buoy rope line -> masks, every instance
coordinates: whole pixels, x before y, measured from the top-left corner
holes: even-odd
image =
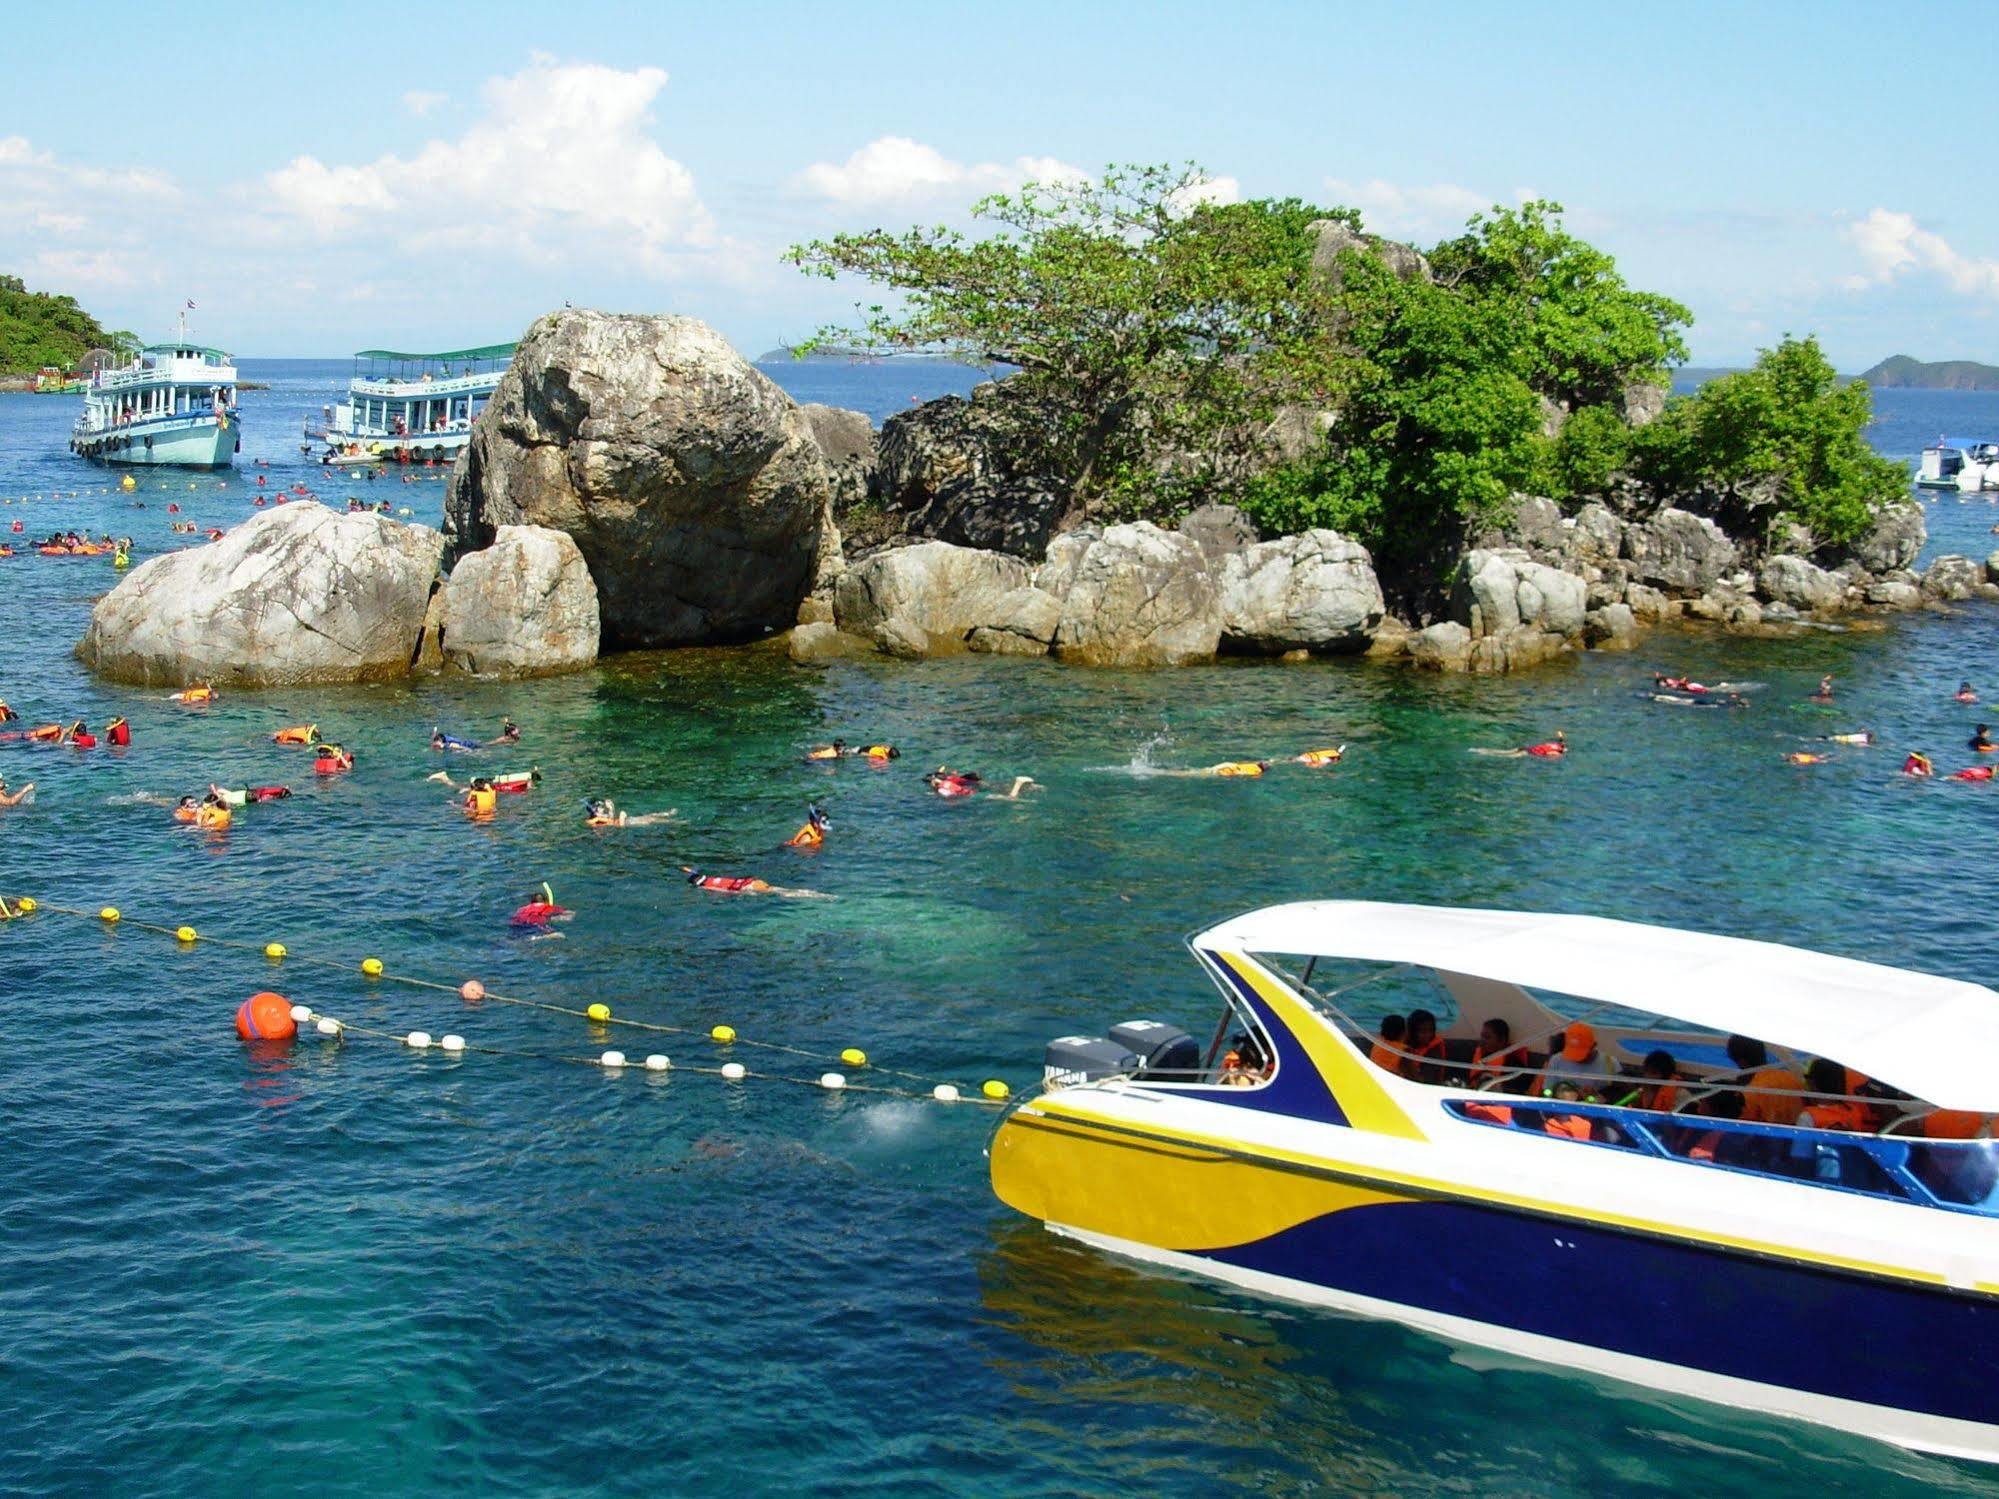
[[[299,964],[445,994],[475,1003],[489,1002],[553,1013],[602,1026],[620,1026],[640,1032],[704,1038],[721,1045],[760,1050],[817,1061],[826,1059],[823,1051],[738,1035],[732,1026],[718,1024],[706,1030],[617,1016],[602,1002],[580,1009],[543,1000],[495,993],[476,980],[454,985],[390,970],[378,958],[365,958],[358,964],[293,952],[283,944],[251,942],[203,933],[189,925],[172,926],[130,917],[111,905],[92,911],[20,898],[0,903],[0,920],[40,912],[97,921],[109,928],[128,926],[172,938],[183,946],[209,945],[260,955],[273,961]],[[924,1086],[922,1091],[850,1082],[843,1074],[830,1072],[810,1079],[778,1073],[752,1072],[738,1062],[714,1067],[684,1066],[656,1056],[629,1062],[624,1053],[610,1050],[596,1057],[522,1051],[471,1043],[447,1035],[445,1050],[618,1069],[631,1064],[650,1071],[682,1071],[736,1080],[754,1079],[934,1101],[1005,1104],[1011,1092],[1000,1080],[987,1080],[972,1094],[913,1071],[878,1066],[856,1047],[839,1052],[841,1063]],[[386,1039],[421,1050],[433,1044],[429,1033],[378,1031],[317,1015],[303,1005],[305,1022],[320,1022],[321,1035],[351,1034]]]

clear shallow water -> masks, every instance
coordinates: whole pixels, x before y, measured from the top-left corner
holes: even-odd
[[[1503,1366],[1395,1328],[1322,1316],[1135,1269],[1055,1241],[992,1199],[982,1159],[988,1112],[682,1074],[663,1080],[516,1056],[422,1057],[377,1041],[253,1053],[230,1034],[234,1006],[263,986],[380,1030],[421,1028],[547,1057],[658,1049],[711,1065],[719,1049],[432,993],[46,914],[0,931],[0,1484],[40,1492],[819,1492],[868,1485],[962,1494],[1216,1493],[1992,1492],[1991,1475],[1823,1433]],[[630,657],[557,681],[233,694],[203,715],[88,680],[69,656],[108,563],[28,558],[0,562],[0,692],[30,719],[131,717],[134,747],[85,757],[0,744],[0,775],[41,785],[33,806],[1,813],[0,889],[358,960],[703,1030],[713,1023],[822,1052],[772,1069],[810,1078],[847,1044],[927,1077],[1033,1079],[1047,1036],[1141,1014],[1207,1024],[1213,999],[1177,940],[1203,922],[1267,901],[1325,893],[1589,910],[1774,938],[1992,981],[1999,791],[1898,782],[1900,752],[1921,745],[1950,765],[1976,714],[1947,701],[1960,675],[1999,698],[1993,614],[1982,607],[1779,644],[1677,635],[1518,680],[1444,682],[1343,663],[1123,675],[988,660],[801,670],[760,651]],[[274,389],[245,396],[247,466],[228,479],[144,479],[143,512],[115,494],[0,506],[0,520],[133,532],[144,555],[167,544],[165,502],[221,526],[243,519],[256,473],[294,482],[297,424],[345,379],[342,363],[259,367]],[[426,782],[430,725],[487,734],[509,712],[528,737],[480,766],[544,769],[545,785],[475,828]],[[61,449],[73,401],[0,395],[0,499],[105,483]],[[300,793],[210,841],[129,798],[200,785],[287,779]],[[1888,392],[1882,448],[1912,453],[1936,429],[1999,428],[1999,399]],[[1768,684],[1746,714],[1653,709],[1630,695],[1648,665]],[[1142,772],[1348,742],[1345,767],[1230,784]],[[920,793],[920,771],[943,760],[1047,783],[1038,801],[948,805]],[[359,751],[355,773],[324,785],[265,736],[307,718]],[[732,901],[687,890],[683,861],[822,889],[825,902]],[[878,417],[907,404],[909,370],[858,367],[843,398],[822,367],[778,368]],[[907,756],[888,771],[809,769],[798,751],[832,734],[895,739]],[[543,878],[579,913],[560,942],[520,941],[505,916]],[[681,810],[683,825],[591,835],[579,825],[583,795]],[[1780,761],[1811,736],[1868,725],[1887,743],[1807,770]],[[1934,506],[1937,549],[1987,552],[1988,506]],[[1563,764],[1483,759],[1468,746],[1519,744],[1560,727],[1577,743]],[[836,821],[819,855],[775,851],[816,797]],[[439,484],[374,487],[435,522]],[[1802,701],[1823,671],[1839,679],[1836,710]]]

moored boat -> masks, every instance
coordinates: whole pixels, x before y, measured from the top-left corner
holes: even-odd
[[[90,460],[117,465],[213,468],[230,466],[241,444],[236,405],[237,374],[229,354],[189,339],[183,310],[174,341],[140,349],[124,367],[99,369],[84,389],[84,406],[72,430],[70,450]]]
[[[1950,437],[1945,436],[1923,451],[1914,483],[1916,487],[1970,492],[1988,488],[1999,488],[1999,443],[1991,440]]]
[[[1999,1101],[1999,994],[1979,985],[1770,944],[1587,917],[1327,900],[1258,910],[1196,935],[1188,944],[1226,999],[1211,1041],[1148,1020],[1050,1044],[1041,1091],[1010,1110],[991,1142],[991,1177],[998,1196],[1055,1231],[1142,1261],[1635,1385],[1843,1428],[1913,1448],[1999,1461],[1999,1389],[1984,1375],[1999,1314],[1999,1164],[1989,1132]],[[1435,1037],[1381,1038],[1403,1008],[1436,1024]],[[1801,1081],[1789,1063],[1817,1059]]]
[[[357,353],[347,403],[326,409],[320,427],[306,426],[304,450],[329,466],[355,466],[389,462],[412,463],[451,462],[469,441],[472,423],[493,393],[516,347],[510,343],[434,353],[368,350]]]

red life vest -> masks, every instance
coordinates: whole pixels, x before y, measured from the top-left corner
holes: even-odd
[[[1545,1117],[1544,1129],[1547,1134],[1561,1138],[1588,1141],[1591,1137],[1591,1120],[1585,1116],[1573,1115],[1551,1115]]]
[[[1466,1117],[1482,1122],[1510,1126],[1513,1121],[1513,1110],[1511,1106],[1469,1102],[1464,1105]]]
[[[975,776],[938,776],[933,782],[933,788],[939,796],[948,798],[967,797],[975,794],[978,789],[978,783]]]
[[[112,745],[121,747],[130,746],[130,730],[126,719],[120,718],[112,721],[107,730],[107,737]]]
[[[545,901],[535,901],[522,905],[512,915],[511,922],[518,926],[534,926],[543,925],[558,916],[571,914],[567,909]]]
[[[696,887],[731,893],[741,893],[753,891],[761,887],[763,882],[755,877],[734,877],[714,875],[703,875],[690,880]]]
[[[1953,773],[1948,779],[1957,781],[1974,782],[1990,781],[1994,778],[1995,768],[1986,764],[1966,768]]]
[[[1540,757],[1559,757],[1566,754],[1567,747],[1565,743],[1551,741],[1527,747],[1525,752],[1529,755]]]
[[[70,742],[73,747],[80,749],[96,748],[98,742],[95,736],[87,733],[77,733],[71,737]]]
[[[288,798],[291,794],[288,788],[281,786],[263,786],[248,788],[247,795],[249,799],[256,802],[266,802],[274,800]]]

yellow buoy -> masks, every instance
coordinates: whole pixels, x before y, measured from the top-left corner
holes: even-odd
[[[373,977],[379,977],[383,974],[384,968],[382,961],[378,958],[370,957],[364,959],[359,967],[364,976]]]
[[[850,1066],[865,1066],[867,1062],[867,1054],[859,1048],[850,1047],[843,1050],[839,1055],[842,1062]]]
[[[597,1022],[608,1021],[611,1017],[612,1013],[609,1006],[598,1001],[587,1006],[585,1013],[590,1020]]]
[[[982,1092],[988,1099],[1001,1100],[1010,1096],[1010,1090],[1004,1082],[996,1079],[985,1081],[982,1086]]]
[[[183,943],[192,943],[196,941],[198,936],[196,929],[188,925],[181,925],[176,932],[177,940]]]
[[[121,918],[121,912],[114,906],[104,906],[98,913],[101,919],[108,923],[117,923]]]
[[[38,909],[37,901],[30,897],[22,897],[17,900],[16,905],[17,910],[23,913],[31,913]]]
[[[266,945],[264,949],[264,955],[271,959],[284,959],[287,955],[287,949],[283,944],[274,942]]]
[[[120,479],[120,489],[129,492],[136,490],[137,486],[135,479],[131,475],[126,475]]]
[[[734,1028],[725,1024],[713,1026],[710,1033],[711,1039],[717,1042],[727,1044],[736,1040],[736,1032]]]

